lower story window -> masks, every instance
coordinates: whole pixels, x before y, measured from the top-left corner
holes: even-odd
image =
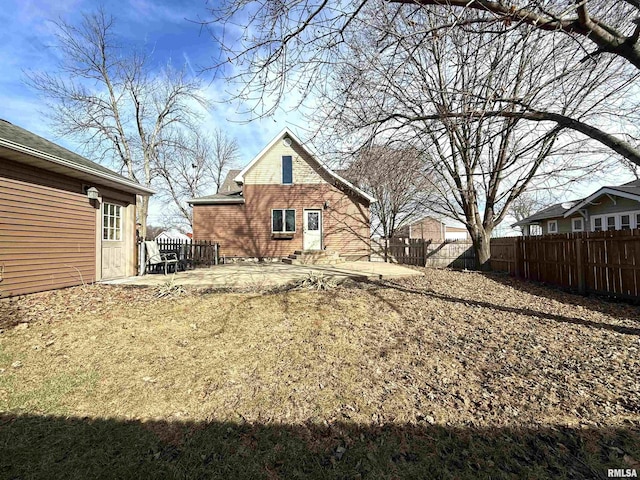
[[[121,206],[107,203],[103,203],[103,240],[120,241],[122,238],[121,213]]]
[[[547,227],[549,235],[550,234],[556,233],[558,232],[558,228],[557,221],[555,220],[550,220],[552,221],[548,221]]]
[[[627,214],[624,214],[620,216],[620,229],[623,230],[627,230],[631,229],[631,216]]]
[[[272,233],[295,233],[295,209],[273,209],[272,212]]]
[[[591,217],[591,225],[593,231],[616,230],[626,230],[640,228],[640,212],[636,211],[630,211],[626,212],[622,212],[613,214],[595,215]]]
[[[573,219],[572,220],[572,228],[573,232],[582,232],[584,229],[583,223],[583,219],[581,218],[575,218]]]
[[[602,231],[603,229],[602,218],[594,218],[593,221],[593,231]]]

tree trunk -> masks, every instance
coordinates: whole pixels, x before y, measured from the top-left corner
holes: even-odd
[[[478,264],[478,269],[481,271],[491,271],[490,260],[491,256],[490,247],[490,234],[483,230],[479,230],[472,238],[472,240]]]
[[[137,211],[138,221],[140,224],[140,234],[142,238],[146,238],[147,232],[147,220],[149,205],[149,196],[142,195],[138,197],[138,201],[139,205]]]

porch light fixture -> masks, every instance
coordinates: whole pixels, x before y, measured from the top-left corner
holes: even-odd
[[[329,201],[325,201],[323,206],[325,210],[329,208],[330,207],[330,203]]]
[[[99,192],[97,188],[93,187],[89,187],[86,191],[86,192],[88,199],[93,200],[97,200],[99,197]]]

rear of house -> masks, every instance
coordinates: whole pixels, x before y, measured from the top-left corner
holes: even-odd
[[[2,276],[0,295],[9,296],[30,293],[134,275],[136,271],[135,254],[136,194],[150,195],[152,191],[72,152],[4,120],[0,120],[0,269]]]
[[[258,258],[281,258],[299,251],[321,251],[336,252],[346,259],[367,259],[370,252],[370,229],[369,206],[375,199],[346,181],[318,161],[289,130],[285,129],[241,171],[232,171],[216,195],[192,199],[194,240],[210,240],[220,243],[220,254],[225,257]]]

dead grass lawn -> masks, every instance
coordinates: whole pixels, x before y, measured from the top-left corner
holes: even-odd
[[[38,419],[81,419],[139,425],[160,454],[148,457],[179,477],[186,472],[231,475],[236,471],[222,459],[209,464],[193,452],[217,429],[260,429],[245,440],[240,432],[232,437],[258,461],[246,475],[275,478],[301,475],[399,478],[423,471],[430,463],[457,478],[464,471],[534,478],[551,474],[564,478],[606,477],[605,468],[639,468],[640,374],[640,308],[578,297],[498,276],[431,270],[424,277],[378,285],[357,285],[324,292],[293,291],[274,293],[189,293],[178,298],[156,299],[153,290],[110,286],[94,286],[41,294],[1,303],[0,366],[0,446],[5,432],[24,437],[26,446]],[[296,456],[310,462],[308,471],[288,457],[301,439],[306,448]],[[0,471],[20,472],[14,460],[0,460]],[[552,462],[537,457],[534,451],[546,445]],[[261,443],[276,451],[277,462],[260,450]],[[385,431],[389,452],[376,443]],[[208,446],[220,450],[220,434]],[[178,453],[164,458],[168,445]],[[28,428],[18,424],[20,419],[29,419]],[[239,449],[225,455],[233,459]]]

